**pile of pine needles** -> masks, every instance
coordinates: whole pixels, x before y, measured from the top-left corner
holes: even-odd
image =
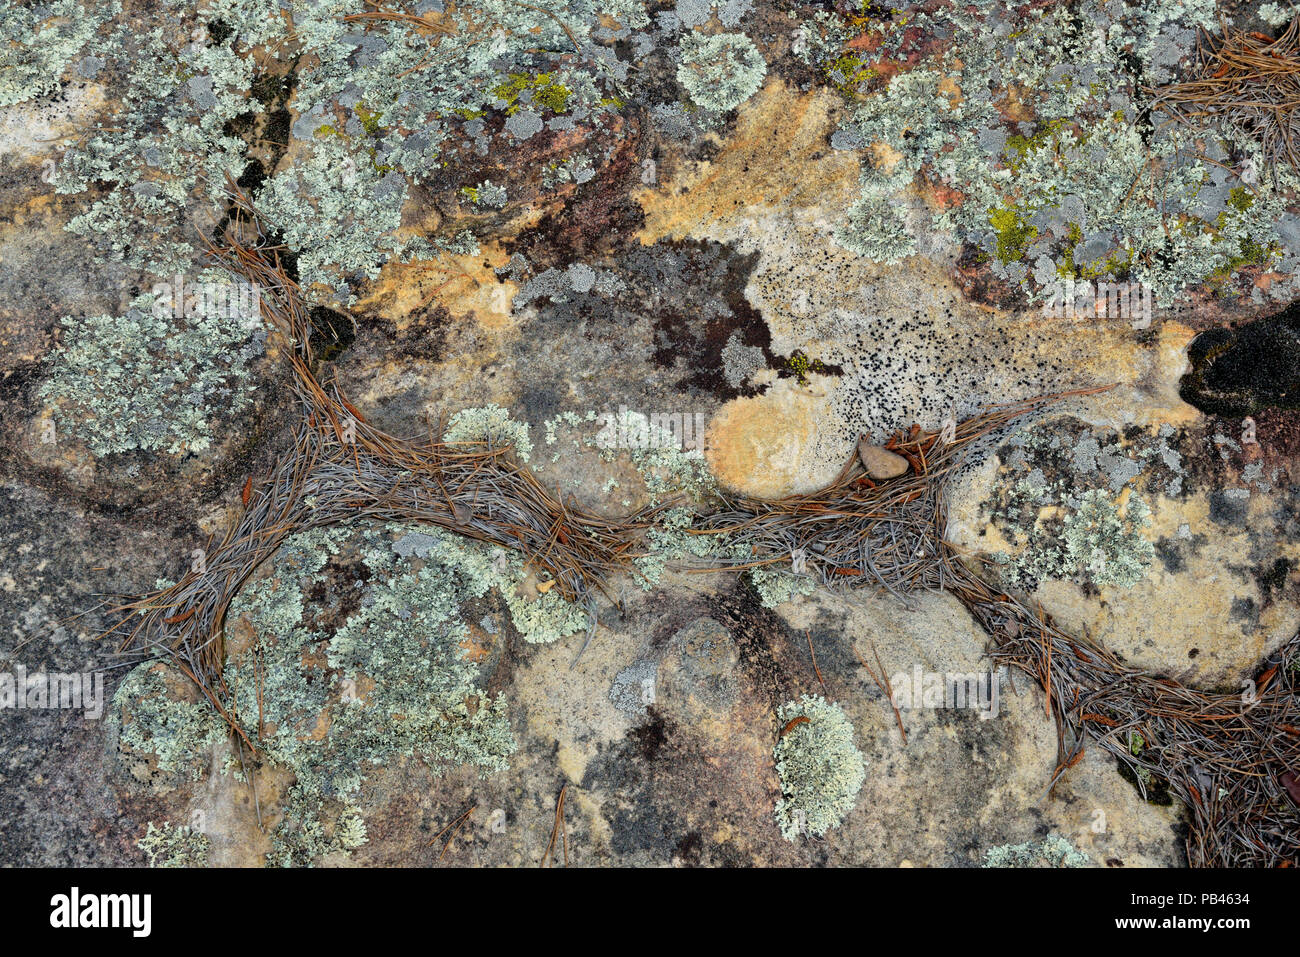
[[[1127,666],[1093,643],[1063,634],[1044,613],[988,586],[946,542],[945,487],[971,449],[1017,418],[1068,397],[1102,391],[1087,388],[994,407],[938,433],[914,427],[891,438],[886,447],[910,463],[905,475],[873,482],[855,457],[823,491],[773,500],[729,496],[692,525],[694,535],[723,535],[750,548],[741,558],[716,560],[713,570],[800,565],[827,586],[844,592],[873,587],[907,602],[918,589],[947,589],[962,601],[993,639],[992,657],[1029,675],[1043,688],[1058,729],[1058,767],[1052,783],[1079,760],[1089,740],[1120,758],[1144,784],[1159,778],[1190,807],[1189,859],[1194,866],[1278,865],[1300,861],[1300,812],[1291,792],[1300,763],[1300,719],[1297,704],[1300,635],[1264,664],[1253,698],[1201,692]],[[434,525],[521,553],[530,566],[554,580],[565,599],[585,603],[595,630],[595,592],[608,594],[611,577],[628,568],[659,509],[644,510],[621,522],[603,519],[544,489],[508,448],[491,442],[447,443],[435,435],[400,440],[372,427],[335,387],[327,390],[316,379],[304,299],[261,229],[248,198],[231,183],[235,211],[221,247],[210,246],[212,257],[260,289],[263,319],[285,339],[302,416],[294,447],[268,477],[244,485],[242,518],[174,586],[117,605],[123,652],[170,657],[196,683],[254,754],[222,680],[224,621],[229,604],[256,569],[293,533],[365,519]]]
[[[1132,668],[1099,646],[1064,634],[1040,608],[1031,610],[1010,595],[997,593],[963,566],[950,589],[993,638],[992,657],[1029,675],[1044,689],[1058,728],[1058,765],[1052,784],[1080,760],[1089,739],[1131,768],[1145,797],[1148,785],[1161,781],[1190,809],[1190,826],[1186,849],[1190,865],[1200,867],[1295,866],[1300,860],[1300,789],[1293,784],[1300,756],[1300,634],[1266,660],[1248,693],[1208,693],[1189,688],[1170,678]]]
[[[897,479],[873,481],[855,455],[829,486],[814,493],[773,500],[722,497],[722,506],[695,523],[693,534],[726,536],[729,541],[750,548],[736,559],[718,559],[714,566],[736,570],[763,567],[808,570],[834,591],[851,591],[866,587],[887,591],[911,608],[909,593],[918,589],[942,589],[956,581],[951,550],[943,543],[947,523],[944,484],[962,464],[969,449],[1019,417],[1063,399],[1102,392],[1109,386],[1050,394],[1023,401],[987,408],[980,414],[953,425],[951,433],[923,432],[918,426],[890,437],[884,448],[906,459],[911,468]]]
[[[224,715],[220,700],[224,622],[228,606],[251,575],[291,534],[362,520],[405,522],[440,526],[474,539],[523,553],[540,578],[549,579],[563,598],[586,605],[592,635],[596,626],[596,591],[605,590],[610,577],[639,555],[633,549],[660,509],[649,508],[620,521],[608,521],[545,489],[507,446],[490,441],[445,443],[430,425],[427,435],[408,439],[391,436],[371,425],[334,387],[327,390],[316,379],[310,343],[310,324],[300,291],[284,270],[277,251],[258,228],[247,196],[231,185],[240,216],[226,228],[225,245],[208,249],[216,260],[260,289],[260,306],[265,322],[287,340],[295,392],[302,412],[294,447],[260,483],[249,480],[242,491],[243,515],[172,587],[121,604],[112,610],[124,616],[112,630],[123,637],[121,650],[173,656]]]
[[[1069,397],[1103,391],[1088,388],[995,407],[958,424],[945,443],[943,433],[914,429],[894,435],[885,447],[908,459],[911,470],[896,479],[872,483],[855,457],[832,485],[816,493],[774,500],[735,498],[696,523],[700,534],[722,534],[749,547],[749,555],[720,563],[733,568],[775,567],[793,571],[796,559],[826,586],[843,591],[865,588],[892,594],[905,603],[917,589],[947,589],[959,599],[992,638],[992,659],[1028,674],[1043,688],[1058,731],[1058,762],[1051,787],[1080,760],[1090,740],[1128,766],[1143,793],[1160,781],[1189,807],[1191,824],[1185,851],[1192,866],[1275,866],[1300,863],[1300,788],[1294,783],[1300,764],[1300,634],[1264,662],[1250,695],[1207,693],[1125,665],[1105,649],[1062,632],[1045,613],[989,586],[945,541],[944,487],[973,445],[1024,414]]]
[[[1297,138],[1300,134],[1300,17],[1296,18],[1276,40],[1255,32],[1234,29],[1222,24],[1218,38],[1202,31],[1198,41],[1197,77],[1155,90],[1154,106],[1162,107],[1178,120],[1228,122],[1260,143],[1267,164],[1271,167],[1284,160],[1300,170],[1300,154],[1297,150]]]

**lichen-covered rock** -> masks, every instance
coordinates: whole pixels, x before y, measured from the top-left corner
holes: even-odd
[[[0,861],[6,864],[536,865],[552,836],[560,792],[570,860],[585,865],[1179,866],[1181,809],[1143,796],[1096,747],[1055,781],[1058,739],[1040,690],[1013,673],[988,674],[987,637],[949,594],[845,599],[790,562],[701,575],[709,563],[749,564],[751,549],[734,535],[695,535],[695,510],[723,508],[736,492],[773,498],[817,490],[895,431],[1051,390],[1117,383],[986,437],[947,481],[948,540],[992,581],[1143,669],[1205,688],[1237,688],[1300,624],[1296,465],[1300,448],[1290,357],[1300,233],[1294,169],[1266,170],[1248,130],[1166,124],[1145,90],[1195,75],[1194,33],[1219,13],[1203,1],[849,9],[740,0],[390,3],[416,19],[383,17],[361,0],[231,0],[83,5],[57,0],[0,12],[0,320],[0,659],[110,676],[107,720],[28,712],[0,747]],[[141,593],[182,573],[292,448],[300,414],[283,363],[289,344],[222,306],[170,293],[210,279],[203,249],[232,223],[227,173],[261,213],[264,238],[309,301],[316,376],[387,433],[506,445],[545,488],[611,521],[654,507],[630,569],[588,604],[569,603],[526,559],[432,527],[355,525],[297,535],[243,584],[227,616],[223,702],[249,737],[250,749],[179,669],[164,661],[119,668],[101,595]],[[1240,28],[1267,30],[1286,22],[1282,4],[1226,12]],[[947,679],[977,691],[974,708],[944,704]]]

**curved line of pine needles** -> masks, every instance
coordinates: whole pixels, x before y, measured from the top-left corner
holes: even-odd
[[[1058,760],[1051,786],[1081,758],[1090,739],[1136,772],[1142,789],[1151,775],[1164,779],[1192,813],[1186,853],[1192,866],[1278,865],[1300,861],[1300,816],[1282,781],[1300,765],[1300,720],[1295,693],[1300,666],[1300,634],[1266,661],[1257,680],[1257,699],[1202,692],[1124,665],[1102,647],[1064,634],[1046,614],[988,586],[946,541],[945,486],[973,444],[1019,417],[1064,399],[1103,391],[1110,386],[1052,394],[991,408],[958,424],[948,436],[914,427],[891,438],[886,447],[909,460],[909,472],[895,479],[873,483],[855,456],[828,488],[777,500],[723,496],[715,510],[698,516],[691,533],[723,536],[750,547],[747,556],[717,559],[696,570],[717,571],[784,565],[799,552],[826,586],[842,591],[870,587],[889,592],[906,604],[917,589],[948,589],[992,637],[991,656],[1029,675],[1043,688],[1058,731]],[[293,533],[364,519],[431,524],[523,554],[529,564],[553,576],[564,598],[587,605],[591,635],[596,626],[595,590],[610,595],[610,577],[629,566],[644,533],[666,505],[644,510],[621,522],[603,519],[545,490],[506,447],[486,442],[448,443],[433,438],[398,439],[372,427],[334,388],[322,388],[312,369],[310,326],[302,297],[260,227],[249,198],[231,182],[235,210],[222,247],[208,244],[213,257],[261,289],[262,318],[285,342],[303,415],[292,452],[262,482],[244,486],[242,517],[199,567],[191,567],[174,586],[117,605],[124,617],[109,632],[124,636],[120,650],[170,658],[195,682],[243,742],[259,753],[233,709],[222,677],[224,620],[229,604],[254,571]]]

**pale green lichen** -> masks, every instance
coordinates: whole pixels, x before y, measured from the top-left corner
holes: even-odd
[[[1150,509],[1141,498],[1131,497],[1122,512],[1106,491],[1093,489],[1066,500],[1067,514],[1060,524],[1035,525],[1023,550],[1013,558],[999,553],[997,560],[1009,564],[1018,583],[1033,584],[1043,580],[1075,580],[1099,586],[1131,587],[1144,578],[1155,554],[1154,545],[1143,536],[1141,530],[1149,524]]]
[[[1154,556],[1154,546],[1142,536],[1140,529],[1149,524],[1150,510],[1141,499],[1131,496],[1122,514],[1104,490],[1092,490],[1082,495],[1064,525],[1062,536],[1065,543],[1065,555],[1076,573],[1086,575],[1098,584],[1130,587],[1143,578]]]
[[[996,846],[986,851],[982,867],[987,868],[1081,868],[1095,866],[1091,858],[1086,854],[1075,849],[1069,841],[1055,833],[1050,833],[1040,842],[1029,841],[1021,844]]]
[[[89,42],[87,51],[105,62],[128,65],[122,87],[114,83],[107,92],[119,100],[111,115],[80,136],[66,140],[53,182],[60,193],[74,194],[95,191],[97,198],[65,228],[89,239],[103,255],[162,277],[191,269],[196,256],[196,224],[212,224],[224,206],[226,177],[239,178],[247,164],[247,143],[227,131],[236,118],[262,110],[260,104],[248,95],[253,76],[253,64],[234,48],[237,36],[216,43],[193,11],[162,10],[145,26],[115,22],[107,36]]]
[[[50,375],[40,387],[39,396],[52,405],[59,432],[79,437],[97,457],[137,449],[173,453],[201,451],[210,446],[222,426],[250,404],[254,385],[251,366],[264,349],[266,337],[259,317],[234,315],[200,305],[194,314],[177,318],[160,298],[150,293],[137,297],[122,316],[63,317],[63,342],[53,355]],[[232,290],[228,277],[209,272],[200,277]]]
[[[444,433],[444,441],[451,443],[488,442],[494,447],[510,446],[521,462],[528,462],[533,449],[529,424],[512,418],[507,410],[494,404],[483,407],[460,410],[452,416]]]
[[[583,606],[566,600],[553,588],[543,593],[529,595],[527,570],[519,554],[479,543],[433,529],[410,526],[390,526],[390,532],[401,535],[393,547],[398,554],[413,556],[426,560],[435,559],[447,568],[454,568],[461,577],[465,598],[479,597],[494,588],[504,600],[514,625],[526,642],[534,644],[547,644],[590,629],[589,611]]]
[[[849,208],[845,221],[835,231],[834,238],[843,246],[874,261],[889,264],[898,262],[916,252],[916,242],[910,231],[905,214],[897,201],[872,193],[865,194]]]
[[[694,103],[704,109],[724,114],[750,98],[761,87],[767,68],[763,57],[748,37],[738,33],[722,33],[711,35],[689,32],[681,39],[679,50],[681,59],[677,71],[677,78]]]
[[[1177,433],[1167,425],[1154,434],[1131,431],[1125,436],[1106,430],[1094,430],[1072,419],[1057,420],[1052,428],[1035,427],[1012,437],[1001,454],[1010,476],[1000,487],[992,510],[995,523],[1019,546],[1015,554],[999,553],[993,557],[1005,566],[1011,582],[1030,589],[1043,580],[1070,580],[1094,586],[1131,587],[1143,578],[1154,558],[1156,548],[1142,533],[1150,525],[1150,506],[1136,491],[1149,488],[1170,497],[1181,494],[1185,472],[1180,452],[1170,444]]]
[[[355,301],[355,284],[373,278],[386,262],[476,250],[471,235],[424,236],[403,228],[400,213],[411,186],[444,174],[448,145],[486,155],[491,140],[598,122],[625,104],[628,65],[613,47],[649,22],[643,3],[543,0],[523,5],[507,0],[473,0],[452,6],[395,0],[393,12],[426,17],[437,33],[397,18],[356,23],[346,18],[374,10],[363,0],[207,0],[203,5],[167,0],[126,21],[117,3],[94,5],[93,15],[75,0],[58,0],[45,6],[6,12],[2,22],[11,40],[0,53],[0,105],[53,91],[70,73],[100,77],[110,112],[82,134],[64,139],[54,181],[60,193],[89,194],[87,208],[67,226],[95,244],[102,255],[163,276],[192,267],[201,234],[218,222],[227,205],[226,178],[241,179],[265,221],[293,249],[306,295],[317,301]],[[275,164],[269,181],[248,166],[252,151]],[[483,120],[494,112],[507,115],[507,133],[490,133]],[[285,105],[298,117],[290,130],[271,129]],[[500,186],[481,194],[488,206],[501,201]],[[274,89],[292,90],[287,105],[276,101]]]
[[[137,666],[127,675],[114,694],[109,718],[117,733],[118,749],[126,761],[148,761],[153,786],[160,792],[168,791],[188,781],[197,781],[208,766],[209,755],[213,746],[226,739],[229,730],[214,710],[204,702],[191,702],[178,699],[164,677],[166,666],[159,664]]]
[[[43,4],[27,6],[9,3],[0,14],[0,107],[6,107],[47,94],[57,89],[72,64],[101,26],[120,11],[120,4],[114,0],[105,0],[87,6],[82,0],[55,0]]]
[[[830,828],[838,826],[853,808],[865,778],[865,761],[855,744],[853,727],[840,706],[819,696],[803,695],[800,699],[787,702],[779,707],[776,715],[778,726],[782,731],[773,753],[783,795],[775,805],[775,816],[783,837],[792,842],[802,835],[822,836]],[[808,719],[790,727],[790,723],[801,717]]]
[[[750,570],[750,576],[764,608],[773,608],[800,595],[804,596],[814,594],[819,583],[813,576],[805,574],[796,574],[780,568],[759,567]]]
[[[484,774],[504,770],[516,746],[502,695],[493,698],[478,686],[479,668],[467,655],[470,633],[459,612],[463,602],[483,595],[493,582],[487,554],[470,555],[450,536],[394,528],[353,532],[319,530],[292,537],[276,556],[275,574],[252,583],[232,603],[230,619],[245,617],[253,627],[258,643],[228,663],[224,681],[234,692],[234,712],[267,728],[259,743],[266,757],[292,771],[296,781],[287,793],[283,819],[272,836],[271,863],[290,865],[315,863],[324,855],[349,852],[367,840],[360,802],[362,783],[377,768],[411,756],[442,766],[473,765]],[[327,582],[323,570],[330,553],[350,554],[358,546],[368,582],[358,607],[330,634],[303,625],[306,591]],[[390,539],[405,530],[400,549]]]
[[[460,193],[472,203],[477,206],[488,208],[501,208],[505,206],[508,200],[506,188],[494,184],[488,179],[473,187],[463,187]]]
[[[735,558],[744,548],[726,534],[692,534],[700,509],[718,500],[719,488],[700,447],[683,448],[685,432],[676,433],[662,424],[664,416],[652,416],[622,407],[618,412],[601,414],[602,429],[585,443],[598,450],[606,462],[625,455],[640,477],[652,505],[666,505],[646,533],[647,552],[633,560],[633,569],[645,591],[659,583],[668,567],[674,563]],[[694,435],[693,442],[702,445],[703,435]]]
[[[207,836],[187,826],[175,826],[169,821],[165,821],[161,827],[156,827],[153,822],[148,822],[146,835],[136,842],[136,846],[144,852],[150,868],[202,868],[207,866],[210,841]]]
[[[935,39],[937,50],[878,86],[859,56],[852,86],[853,114],[835,138],[841,148],[872,148],[862,174],[859,197],[835,235],[842,245],[880,262],[895,262],[915,249],[902,209],[907,191],[919,183],[949,187],[948,198],[928,215],[932,229],[976,246],[992,273],[1037,300],[1069,279],[1099,279],[1145,284],[1164,305],[1191,286],[1208,282],[1232,295],[1231,277],[1246,268],[1289,274],[1268,286],[1268,296],[1293,299],[1300,282],[1300,238],[1280,228],[1300,174],[1284,162],[1269,170],[1249,132],[1232,128],[1190,130],[1158,113],[1151,119],[1149,87],[1174,79],[1173,66],[1190,52],[1195,26],[1214,28],[1216,12],[1211,2],[1109,4],[1087,0],[1081,5],[1012,10],[992,5],[933,10],[879,22],[855,22],[852,31],[822,12],[804,23],[805,59],[827,71],[846,55],[848,39],[865,29],[880,42],[872,58],[915,61],[917,32]],[[1033,119],[1010,123],[1005,106],[1012,101]],[[1233,189],[1249,192],[1252,203],[1232,202]],[[1246,286],[1254,299],[1265,292]]]
[[[408,188],[406,179],[398,172],[376,165],[366,153],[340,137],[316,137],[306,160],[277,174],[258,195],[258,209],[267,222],[279,230],[289,245],[301,251],[297,266],[304,286],[326,288],[344,302],[354,298],[350,285],[362,279],[375,279],[385,261],[435,257],[438,251],[423,237],[399,238],[401,212]]]

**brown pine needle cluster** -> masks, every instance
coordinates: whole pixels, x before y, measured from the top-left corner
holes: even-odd
[[[1300,17],[1296,18],[1276,40],[1260,33],[1237,30],[1222,24],[1219,37],[1203,33],[1198,41],[1199,62],[1195,78],[1156,89],[1154,105],[1165,108],[1173,117],[1202,126],[1209,122],[1228,122],[1258,142],[1270,167],[1284,160],[1300,170],[1300,151],[1296,148],[1300,132]]]

